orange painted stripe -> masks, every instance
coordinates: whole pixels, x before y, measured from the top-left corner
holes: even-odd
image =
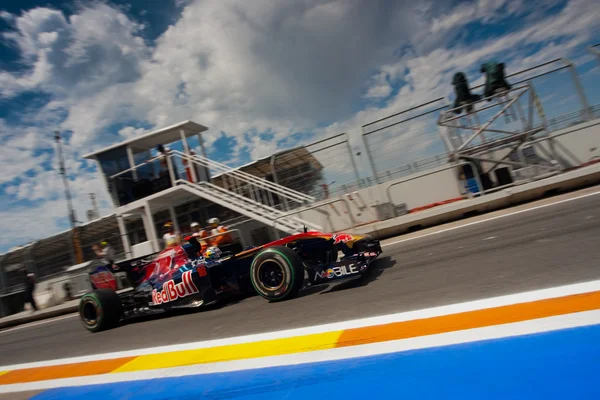
[[[62,365],[24,369],[11,371],[0,376],[0,384],[9,384],[33,382],[46,380],[67,378],[87,376],[109,373],[137,357],[127,357],[123,358],[76,363]]]
[[[189,350],[173,353],[154,354],[143,356],[94,361],[11,371],[3,371],[0,375],[0,385],[104,374],[112,372],[137,371],[197,364],[199,363],[262,357],[269,355],[280,355],[311,351],[322,348],[325,343],[327,348],[336,348],[437,334],[524,321],[573,313],[600,309],[600,291],[472,311],[415,320],[316,334],[241,344],[226,345],[217,348]],[[275,343],[279,344],[275,352],[272,348]]]
[[[457,331],[518,322],[585,311],[600,309],[600,292],[588,293],[505,306],[423,319],[399,322],[382,325],[350,329],[343,332],[338,341],[336,348],[365,344],[381,342]]]

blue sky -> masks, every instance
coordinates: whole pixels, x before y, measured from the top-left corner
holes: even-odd
[[[597,25],[600,9],[595,0],[541,0],[537,2],[522,0],[421,1],[410,4],[388,0],[365,2],[324,0],[274,1],[270,0],[60,1],[8,0],[0,4],[0,141],[4,148],[0,156],[0,189],[2,230],[0,252],[68,228],[68,222],[52,136],[53,129],[64,131],[67,167],[79,219],[83,221],[90,206],[87,193],[97,193],[102,213],[111,213],[111,205],[94,164],[82,159],[80,155],[149,130],[190,118],[210,128],[206,136],[211,157],[237,166],[281,149],[347,131],[354,149],[361,152],[360,125],[440,96],[451,98],[450,78],[457,70],[466,72],[474,85],[481,82],[478,66],[492,57],[506,62],[509,73],[563,56],[575,60],[591,103],[599,104],[598,63],[587,51],[587,46],[600,42]],[[394,160],[410,161],[440,152],[440,142],[434,127],[416,124],[405,137],[405,153],[393,153]],[[559,115],[573,105],[574,90],[562,80],[540,82],[548,113]],[[343,153],[328,156],[326,168],[344,170]],[[562,85],[560,97],[544,90]],[[357,160],[364,176],[368,174],[364,158]],[[393,143],[383,143],[383,148],[392,148]]]

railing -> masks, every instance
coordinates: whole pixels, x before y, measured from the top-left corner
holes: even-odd
[[[229,186],[236,191],[244,187],[251,187],[250,193],[256,193],[257,189],[272,193],[292,201],[302,204],[314,201],[314,197],[290,189],[286,187],[252,175],[237,169],[233,169],[230,167],[197,155],[190,155],[172,149],[171,154],[179,157],[188,162],[193,162],[200,166],[207,167],[216,172],[221,173],[219,177],[223,182],[227,190]],[[194,169],[191,169],[192,176],[196,175]]]
[[[199,184],[195,184],[185,180],[176,180],[175,184],[187,185],[194,190],[207,190],[204,197],[219,199],[223,206],[229,205],[234,211],[237,207],[243,213],[255,219],[260,220],[268,225],[276,222],[280,219],[277,216],[281,215],[281,211],[242,195],[224,189],[209,183],[205,182]],[[304,225],[309,226],[313,225],[309,222],[300,220],[296,218],[290,218],[288,222],[278,222],[281,229],[288,231],[296,231],[299,227]],[[231,202],[235,199],[235,204]]]
[[[321,207],[333,204],[339,202],[344,203],[347,213],[351,222],[351,226],[356,226],[356,221],[352,213],[350,205],[348,201],[345,198],[341,197],[340,198],[334,199],[316,204],[303,208],[299,210],[294,210],[290,212],[281,215],[276,218],[276,221],[284,218],[288,218],[294,215],[299,213],[321,208]],[[328,219],[331,225],[333,225],[330,218],[328,213]],[[316,229],[321,231],[322,229]]]

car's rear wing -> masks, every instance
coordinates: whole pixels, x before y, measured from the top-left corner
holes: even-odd
[[[128,281],[133,284],[138,284],[145,274],[144,267],[152,262],[159,252],[158,252],[140,257],[128,259],[120,262],[116,264],[119,270],[125,272],[127,276]]]

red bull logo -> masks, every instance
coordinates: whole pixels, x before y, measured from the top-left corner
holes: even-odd
[[[332,236],[333,240],[334,240],[334,244],[344,243],[349,242],[354,240],[353,236],[349,234],[343,234],[337,234]]]
[[[170,280],[164,283],[161,291],[154,289],[152,293],[152,301],[154,305],[157,305],[170,302],[199,292],[192,279],[192,271],[187,271],[183,273],[181,282],[177,284],[174,283],[174,280]]]

